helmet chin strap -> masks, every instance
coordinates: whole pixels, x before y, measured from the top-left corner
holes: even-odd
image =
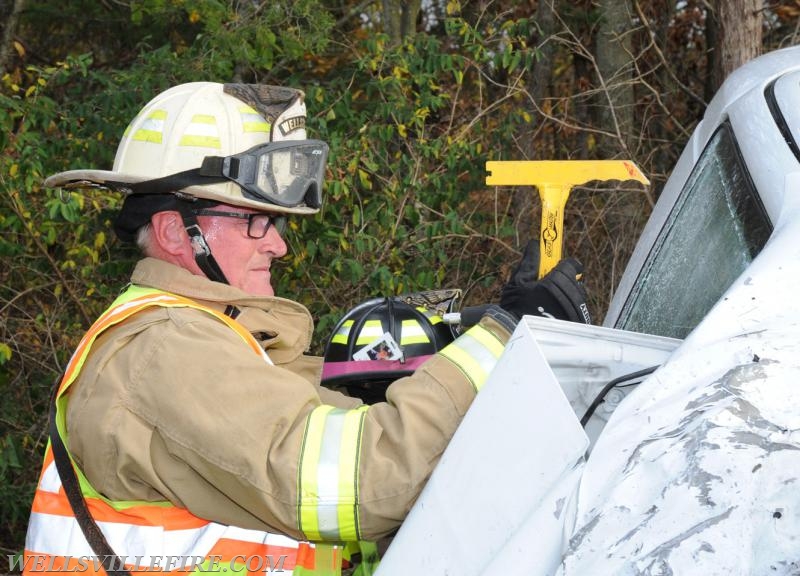
[[[230,284],[213,256],[195,216],[192,212],[190,206],[181,203],[179,209],[186,232],[189,236],[195,259],[198,266],[208,279],[226,284]]]

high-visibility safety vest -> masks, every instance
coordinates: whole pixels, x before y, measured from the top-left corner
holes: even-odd
[[[177,571],[263,573],[277,572],[295,576],[340,574],[345,549],[328,541],[356,543],[360,538],[358,515],[358,461],[362,426],[368,407],[346,410],[321,405],[309,414],[301,453],[298,503],[300,530],[314,543],[299,541],[284,535],[223,525],[196,517],[187,510],[167,502],[111,501],[96,492],[75,462],[73,466],[88,509],[112,549],[130,572]],[[52,449],[48,442],[42,470],[32,505],[23,561],[23,574],[71,571],[100,575],[105,572],[85,537],[69,503],[55,465]],[[148,307],[191,307],[209,313],[233,329],[252,350],[269,362],[267,355],[250,333],[239,323],[225,315],[180,296],[153,289],[131,286],[99,317],[80,342],[65,371],[56,395],[56,422],[60,437],[66,446],[66,411],[68,387],[75,381],[96,338],[107,329]],[[441,352],[467,374],[475,389],[479,390],[504,347],[494,335],[476,325]],[[374,545],[363,543],[364,562],[356,573],[370,574],[377,561]]]

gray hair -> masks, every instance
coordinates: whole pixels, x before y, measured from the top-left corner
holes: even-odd
[[[142,226],[136,231],[135,238],[136,245],[144,256],[153,256],[152,246],[153,242],[152,231],[152,226],[149,222]]]

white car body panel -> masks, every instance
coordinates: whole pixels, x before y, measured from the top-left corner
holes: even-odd
[[[382,576],[413,574],[456,574],[466,576],[488,573],[514,574],[501,566],[527,566],[531,573],[542,574],[557,568],[575,516],[574,503],[583,467],[583,458],[608,416],[599,409],[585,432],[578,420],[605,383],[623,374],[663,363],[681,342],[673,339],[529,316],[520,323],[485,386],[470,409],[417,502],[384,557],[378,573]]]
[[[589,441],[531,332],[520,326],[515,332],[485,386],[468,412],[419,498],[383,559],[377,574],[384,576],[415,574],[454,574],[465,576],[482,574],[524,524],[534,524],[542,536],[537,542],[537,568],[544,562],[557,565],[564,539],[562,510],[575,491],[580,476],[574,472],[589,445]],[[491,422],[491,434],[486,433],[487,422]],[[539,461],[547,461],[551,466],[541,467]]]
[[[622,403],[603,431],[583,471],[575,531],[558,574],[700,574],[705,575],[800,574],[800,347],[800,309],[794,300],[800,274],[800,212],[794,210],[793,222],[777,233],[738,284],[706,318],[715,328],[691,335],[666,364]],[[800,200],[800,178],[794,187]]]

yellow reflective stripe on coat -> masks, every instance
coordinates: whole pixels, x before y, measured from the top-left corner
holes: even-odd
[[[468,378],[477,392],[482,388],[489,374],[496,364],[504,348],[504,344],[491,332],[480,325],[475,325],[449,345],[442,349],[439,353],[455,364]]]
[[[301,452],[298,474],[298,512],[299,528],[311,541],[351,541],[359,539],[358,498],[358,478],[360,449],[364,422],[368,406],[362,406],[356,409],[349,410],[323,405],[312,410],[308,417]]]

